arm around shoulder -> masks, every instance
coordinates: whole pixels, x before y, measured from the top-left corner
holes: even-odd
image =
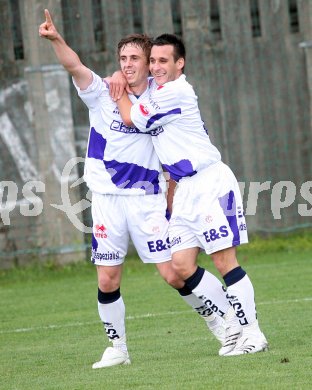
[[[131,108],[133,104],[129,98],[127,93],[125,89],[120,99],[118,100],[117,101],[117,105],[121,115],[123,122],[126,126],[133,127],[134,125],[131,119]]]

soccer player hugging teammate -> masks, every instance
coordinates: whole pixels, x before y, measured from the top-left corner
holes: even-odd
[[[96,265],[98,281],[98,313],[112,347],[106,348],[100,360],[92,365],[94,369],[130,363],[126,338],[125,317],[125,307],[120,288],[123,265],[128,248],[130,236],[143,263],[154,263],[163,279],[178,291],[180,295],[205,321],[208,327],[219,341],[224,344],[225,336],[224,315],[232,310],[227,299],[221,283],[216,277],[206,271],[204,276],[210,287],[204,298],[202,291],[195,288],[201,278],[202,269],[185,282],[178,272],[173,267],[168,240],[168,221],[166,217],[166,184],[157,155],[153,146],[152,137],[139,129],[123,122],[115,101],[111,99],[109,92],[109,80],[103,79],[81,63],[77,53],[70,48],[56,29],[48,10],[45,10],[45,20],[39,27],[40,36],[50,41],[58,60],[71,75],[79,96],[89,109],[90,130],[85,165],[84,178],[92,194],[92,209],[93,227],[91,260]],[[131,103],[139,103],[139,110],[144,112],[144,106],[141,102],[148,101],[150,94],[155,88],[155,83],[148,79],[151,42],[150,38],[143,34],[134,34],[121,40],[118,45],[118,58],[122,72],[130,89],[128,98]],[[185,244],[177,238],[175,248]],[[225,228],[220,230],[220,235],[226,232]],[[147,117],[149,112],[141,117]],[[178,163],[177,170],[181,169]]]
[[[173,201],[173,208],[169,228],[173,268],[185,282],[186,287],[205,303],[211,299],[212,289],[211,277],[207,271],[197,265],[197,256],[200,249],[210,255],[216,267],[222,276],[226,286],[226,296],[235,313],[230,310],[225,314],[226,326],[226,339],[218,355],[230,356],[267,351],[268,343],[258,324],[253,286],[246,272],[240,267],[236,255],[236,246],[248,242],[247,230],[238,183],[230,168],[222,162],[219,151],[211,142],[207,131],[204,126],[198,106],[197,98],[192,87],[187,81],[183,71],[185,63],[185,48],[181,39],[171,34],[163,34],[153,41],[150,58],[150,71],[153,77],[150,86],[148,99],[132,104],[125,91],[117,102],[123,120],[126,125],[136,127],[140,130],[151,134],[156,152],[163,166],[177,183]]]

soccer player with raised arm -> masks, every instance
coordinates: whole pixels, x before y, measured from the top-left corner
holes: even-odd
[[[151,134],[156,152],[161,162],[177,185],[173,200],[173,208],[169,230],[173,267],[191,291],[201,299],[209,296],[209,283],[206,270],[197,265],[197,255],[201,248],[210,256],[225,282],[227,297],[234,310],[240,326],[234,334],[232,326],[226,329],[226,341],[219,351],[219,355],[230,356],[266,351],[268,347],[267,341],[259,327],[255,305],[253,285],[245,271],[240,267],[236,255],[236,246],[248,242],[247,231],[240,191],[236,178],[228,166],[222,162],[219,151],[211,142],[201,117],[196,96],[192,87],[187,81],[183,71],[185,63],[185,48],[181,39],[171,34],[163,34],[154,40],[150,57],[150,69],[153,79],[150,86],[148,98],[134,104],[124,92],[117,104],[124,122],[128,126],[135,126],[141,131]]]
[[[39,36],[50,40],[58,60],[71,75],[79,96],[89,109],[90,130],[85,165],[84,178],[92,194],[92,211],[93,227],[91,260],[96,265],[98,281],[98,312],[108,338],[112,343],[112,347],[106,348],[100,361],[93,364],[92,368],[99,368],[130,363],[126,339],[125,320],[125,306],[120,290],[122,268],[128,248],[129,236],[132,240],[142,261],[146,263],[154,263],[163,279],[178,291],[184,300],[205,320],[208,327],[222,344],[224,340],[224,324],[223,315],[232,310],[227,300],[220,281],[213,274],[208,275],[210,284],[209,299],[204,303],[193,294],[173,269],[168,236],[168,221],[166,217],[166,182],[163,176],[159,160],[154,150],[151,136],[145,132],[124,124],[120,116],[117,105],[110,97],[108,80],[103,79],[81,63],[79,57],[67,44],[55,28],[48,10],[44,10],[46,21],[39,26]],[[151,39],[145,35],[135,34],[121,40],[118,45],[118,55],[120,66],[130,88],[129,98],[134,103],[143,101],[148,98],[151,84],[148,79],[149,69],[148,61],[151,47]]]

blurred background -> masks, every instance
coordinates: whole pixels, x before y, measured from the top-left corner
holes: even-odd
[[[312,101],[312,0],[49,0],[0,0],[0,229],[0,268],[24,264],[35,259],[51,258],[64,262],[89,257],[90,235],[85,227],[91,227],[89,194],[81,179],[89,129],[87,109],[78,98],[68,75],[57,62],[50,43],[38,37],[38,27],[44,20],[44,9],[48,8],[59,31],[85,64],[103,77],[117,69],[116,46],[121,37],[134,32],[143,32],[156,36],[164,32],[175,33],[184,39],[187,50],[186,76],[198,95],[202,116],[212,140],[220,150],[224,161],[230,165],[241,185],[249,231],[262,234],[294,231],[299,228],[312,227],[312,130],[311,123]],[[68,164],[74,157],[80,157],[77,163]]]

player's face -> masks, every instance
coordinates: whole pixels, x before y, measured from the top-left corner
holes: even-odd
[[[149,68],[147,59],[141,47],[139,47],[130,43],[124,46],[120,51],[119,56],[120,67],[123,73],[127,80],[130,87],[139,87],[147,82],[147,78],[149,73]]]
[[[181,75],[184,64],[184,59],[182,58],[178,59],[175,63],[174,56],[174,49],[172,45],[166,45],[162,46],[153,46],[151,50],[150,63],[150,71],[155,80],[158,85],[162,85],[167,82],[172,81],[176,79]]]

